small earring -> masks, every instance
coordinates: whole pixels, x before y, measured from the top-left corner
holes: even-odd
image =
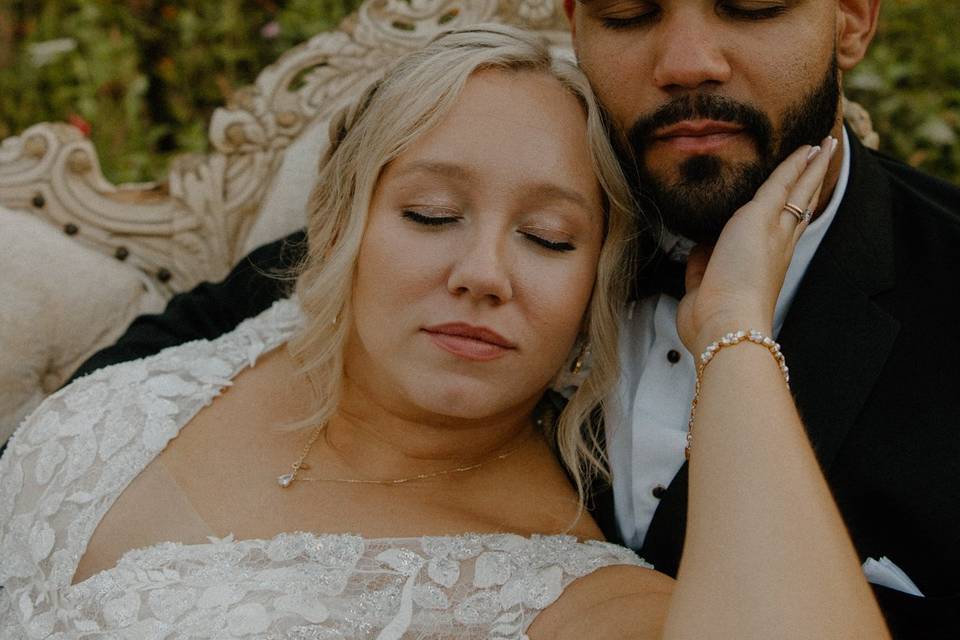
[[[575,356],[571,354],[550,384],[550,388],[568,400],[576,390],[584,381],[589,373],[591,365],[591,349],[588,341],[584,335],[577,339],[578,348]]]
[[[589,341],[585,340],[582,345],[580,350],[569,371],[574,375],[580,374],[585,364],[589,360],[590,354],[590,346]]]

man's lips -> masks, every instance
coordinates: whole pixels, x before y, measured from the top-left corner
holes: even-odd
[[[423,330],[437,346],[453,354],[470,360],[485,361],[496,359],[515,349],[516,345],[488,327],[475,326],[464,323],[446,323],[422,328]]]
[[[728,133],[741,133],[745,127],[734,123],[712,120],[686,120],[656,130],[652,137],[656,139],[661,139],[675,137],[700,137]]]
[[[698,120],[694,121],[684,121],[656,130],[652,137],[654,142],[662,144],[681,152],[694,153],[708,153],[717,150],[744,132],[744,127],[733,123],[710,120]]]

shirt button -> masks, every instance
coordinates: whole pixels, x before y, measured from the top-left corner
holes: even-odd
[[[666,492],[666,488],[661,485],[656,485],[652,490],[652,494],[654,498],[658,499],[662,499]]]
[[[668,361],[672,364],[675,364],[680,361],[681,357],[680,353],[676,350],[672,349],[668,351],[667,356]]]

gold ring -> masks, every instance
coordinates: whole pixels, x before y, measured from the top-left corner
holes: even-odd
[[[793,215],[796,219],[798,223],[803,222],[807,215],[806,211],[795,205],[789,202],[786,202],[783,208],[784,211],[787,211]]]

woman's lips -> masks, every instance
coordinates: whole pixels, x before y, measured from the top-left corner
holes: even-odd
[[[451,323],[422,329],[437,346],[452,354],[466,359],[478,361],[488,361],[500,358],[516,348],[514,344],[495,332],[484,327],[477,327],[461,323]]]

